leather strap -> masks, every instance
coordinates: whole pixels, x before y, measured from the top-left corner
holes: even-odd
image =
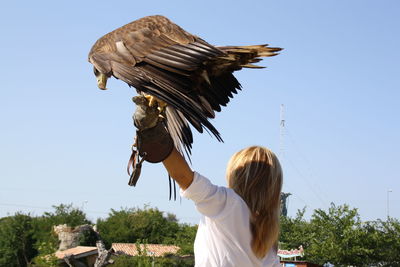
[[[128,184],[128,185],[132,186],[136,186],[136,184],[140,176],[141,172],[141,168],[142,164],[146,157],[146,152],[140,160],[139,159],[138,151],[132,149],[132,153],[128,163],[127,171],[129,176],[130,174],[130,178]],[[130,169],[132,166],[132,173],[130,173]]]

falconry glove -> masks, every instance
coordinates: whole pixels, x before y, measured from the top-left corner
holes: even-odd
[[[146,97],[140,95],[132,98],[133,101],[136,105],[136,109],[133,118],[134,124],[137,129],[135,143],[132,147],[132,154],[128,163],[127,171],[130,176],[129,185],[135,186],[140,175],[142,162],[145,160],[151,163],[157,163],[162,161],[168,157],[172,151],[174,145],[173,141],[164,124],[163,120],[157,107],[148,105],[150,104]],[[132,165],[132,173],[130,173],[130,168]],[[137,151],[133,148],[133,147],[137,147]]]
[[[159,111],[156,106],[149,106],[148,100],[143,96],[135,96],[132,101],[136,103],[137,107],[133,116],[134,124],[137,129],[136,146],[140,156],[144,157],[145,160],[151,163],[157,163],[162,161],[168,157],[172,151],[174,145],[172,139],[165,126]]]

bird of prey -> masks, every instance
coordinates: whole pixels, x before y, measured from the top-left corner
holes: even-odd
[[[165,118],[166,126],[178,151],[190,157],[193,139],[189,123],[201,134],[204,130],[211,132],[217,140],[222,141],[220,134],[208,119],[215,117],[215,111],[221,111],[221,106],[225,106],[241,87],[233,72],[245,68],[264,68],[253,64],[259,62],[262,57],[275,56],[282,48],[270,47],[266,44],[260,45],[236,46],[213,46],[197,36],[189,33],[163,16],[158,15],[144,17],[119,28],[98,39],[91,49],[87,59],[94,67],[94,73],[97,78],[98,88],[105,90],[107,79],[112,76],[123,81],[137,90],[138,94],[144,95],[149,99],[150,105],[157,105],[162,117]]]

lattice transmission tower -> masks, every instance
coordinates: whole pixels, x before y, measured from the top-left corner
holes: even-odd
[[[284,108],[284,104],[280,104],[280,139],[279,152],[279,156],[281,164],[282,164],[285,156],[284,140],[285,132],[285,127]],[[286,217],[287,216],[288,206],[288,197],[292,194],[290,193],[281,192],[281,215]]]

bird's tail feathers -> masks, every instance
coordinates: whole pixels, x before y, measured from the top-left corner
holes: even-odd
[[[257,63],[262,60],[262,57],[269,57],[278,55],[282,48],[276,47],[269,47],[268,44],[264,44],[260,45],[236,46],[228,46],[216,47],[226,53],[218,58],[225,61],[230,62],[238,67],[251,68],[265,68],[262,66],[255,65],[252,63]]]

